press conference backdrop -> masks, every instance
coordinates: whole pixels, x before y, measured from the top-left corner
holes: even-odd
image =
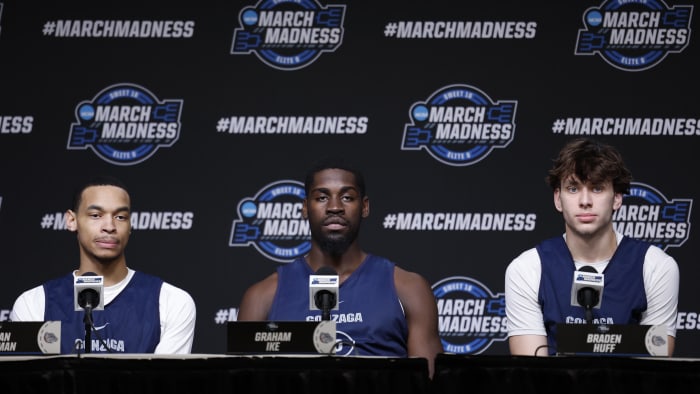
[[[76,235],[65,230],[64,211],[70,206],[73,187],[89,175],[106,173],[118,176],[130,186],[134,211],[127,260],[130,268],[156,274],[191,293],[199,307],[193,353],[224,353],[226,323],[235,319],[244,289],[310,249],[308,228],[300,216],[304,172],[316,158],[328,154],[354,158],[365,170],[372,213],[362,224],[361,245],[370,252],[390,258],[406,269],[421,273],[433,287],[440,313],[440,334],[447,351],[465,354],[507,354],[504,308],[504,270],[513,258],[543,239],[563,233],[563,223],[544,178],[559,147],[576,136],[592,136],[619,147],[634,175],[634,185],[614,221],[619,231],[654,243],[678,260],[681,274],[676,356],[700,356],[698,236],[693,226],[693,203],[700,195],[696,172],[700,165],[700,112],[697,103],[700,39],[693,25],[697,18],[692,2],[636,1],[441,1],[323,2],[312,0],[264,0],[178,4],[170,2],[0,2],[0,261],[0,320],[7,320],[15,298],[23,291],[78,267]],[[340,314],[340,321],[358,320],[362,316]]]

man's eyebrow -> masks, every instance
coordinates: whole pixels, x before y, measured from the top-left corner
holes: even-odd
[[[86,210],[92,210],[105,211],[104,207],[94,204],[87,207],[86,206]],[[116,209],[115,212],[122,212],[127,211],[125,212],[130,212],[130,210],[129,206],[123,206]]]
[[[315,188],[311,189],[311,192],[319,192],[329,194],[331,189],[323,187],[317,187],[319,188]],[[351,190],[358,191],[357,187],[353,186],[344,186],[340,188],[340,192],[343,193],[348,191]]]

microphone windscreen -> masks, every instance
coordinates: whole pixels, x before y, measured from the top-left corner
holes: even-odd
[[[582,266],[582,267],[578,269],[578,271],[594,273],[598,273],[598,272],[594,267],[590,266]]]
[[[92,310],[104,310],[104,277],[93,272],[86,272],[81,275],[74,277],[74,307],[75,311],[80,311],[84,309],[88,306],[92,308]]]

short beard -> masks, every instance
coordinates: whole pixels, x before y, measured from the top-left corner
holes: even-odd
[[[324,236],[322,233],[316,234],[312,233],[312,237],[316,242],[321,250],[322,251],[334,257],[341,257],[349,248],[359,236],[359,228],[361,220],[357,222],[357,227],[353,227],[347,234],[332,234],[328,236]]]
[[[352,240],[347,237],[342,237],[333,239],[329,238],[323,238],[317,240],[319,246],[321,250],[335,257],[339,257],[343,255],[348,249],[351,244],[352,244]]]

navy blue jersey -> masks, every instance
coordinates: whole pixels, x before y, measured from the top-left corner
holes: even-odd
[[[339,310],[331,310],[331,319],[337,322],[338,339],[347,342],[354,342],[354,348],[340,344],[336,349],[338,354],[365,355],[407,357],[407,341],[408,331],[405,316],[394,286],[394,262],[369,254],[365,260],[339,287]],[[288,321],[321,321],[321,311],[312,311],[309,307],[309,275],[314,274],[304,258],[298,258],[292,263],[280,266],[277,270],[278,276],[277,290],[267,320]]]
[[[119,295],[101,311],[93,311],[92,316],[95,329],[91,334],[92,352],[97,353],[109,351],[104,347],[105,343],[113,352],[126,353],[153,353],[160,339],[159,295],[163,281],[159,278],[136,271],[131,280]],[[47,282],[43,285],[45,294],[45,320],[61,320],[61,354],[84,352],[83,342],[85,338],[84,311],[74,311],[74,275],[70,274]]]
[[[639,324],[642,312],[647,309],[646,294],[643,277],[643,269],[646,253],[650,244],[624,236],[604,271],[604,286],[600,309],[593,309],[593,323],[612,324]],[[541,261],[542,269],[538,300],[542,308],[550,354],[556,354],[556,323],[585,323],[585,311],[582,306],[571,306],[571,291],[573,283],[573,274],[576,269],[573,259],[563,237],[557,237],[544,241],[536,247]]]

